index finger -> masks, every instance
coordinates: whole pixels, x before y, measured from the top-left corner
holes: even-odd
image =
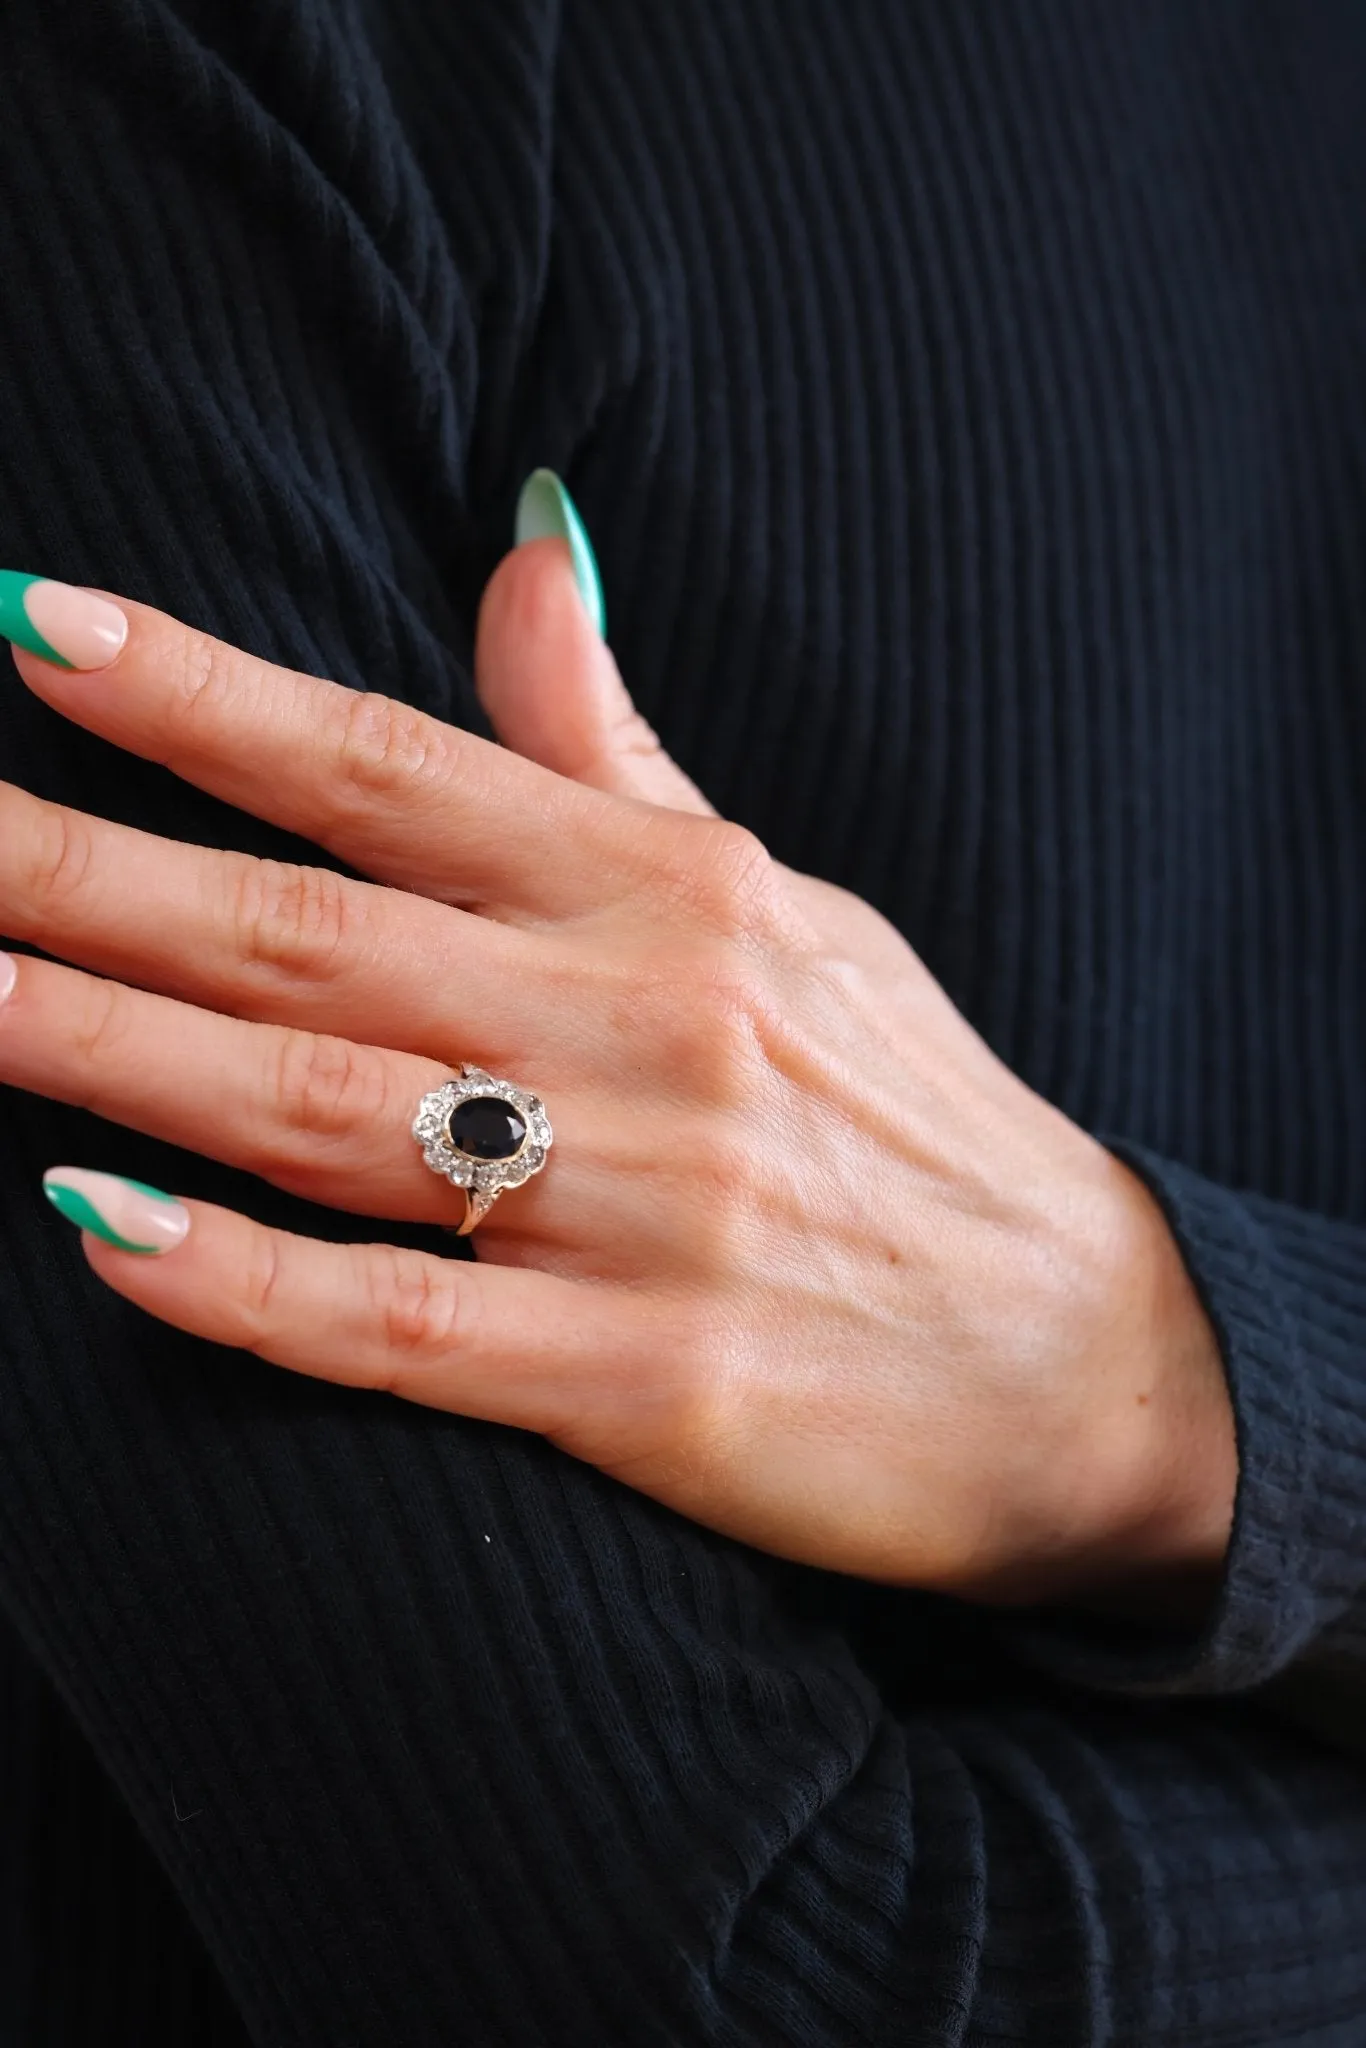
[[[236,806],[321,845],[373,879],[423,895],[482,907],[506,904],[548,916],[582,909],[624,873],[645,806],[585,787],[376,691],[361,691],[265,662],[138,602],[0,571],[0,628],[13,640],[19,672],[36,695],[73,721]],[[584,845],[585,860],[566,861],[568,843]],[[114,620],[128,622],[121,647]],[[70,649],[72,666],[57,666]]]

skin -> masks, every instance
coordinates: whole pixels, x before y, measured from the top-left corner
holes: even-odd
[[[480,619],[476,679],[501,747],[443,725],[397,702],[271,667],[130,602],[128,644],[106,670],[82,675],[16,651],[26,685],[63,716],[338,855],[368,881],[164,841],[0,786],[0,929],[59,957],[23,959],[0,1021],[0,1080],[227,1161],[319,1203],[402,1221],[453,1222],[463,1199],[425,1165],[407,1129],[418,1099],[467,1059],[543,1095],[557,1139],[545,1172],[500,1200],[476,1235],[477,1263],[382,1245],[326,1245],[193,1200],[188,1237],[162,1257],[142,1258],[81,1235],[95,1273],[154,1317],[288,1368],[534,1431],[691,1517],[776,1554],[847,1573],[1003,1603],[1059,1599],[1177,1613],[1209,1599],[1226,1550],[1238,1469],[1232,1414],[1217,1344],[1160,1211],[1136,1176],[998,1062],[890,924],[850,894],[777,865],[749,833],[716,817],[642,722],[580,603],[564,545],[544,540],[514,551],[490,585]]]

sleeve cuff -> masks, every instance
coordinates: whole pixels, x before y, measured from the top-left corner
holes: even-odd
[[[1337,1534],[1314,1527],[1321,1484],[1334,1493],[1331,1457],[1322,1437],[1322,1407],[1304,1351],[1293,1286],[1280,1271],[1274,1236],[1242,1198],[1127,1142],[1106,1140],[1113,1152],[1144,1180],[1164,1213],[1219,1341],[1234,1406],[1240,1471],[1224,1581],[1201,1628],[1183,1633],[1125,1621],[1105,1622],[1048,1609],[1005,1624],[1018,1650],[1062,1679],[1097,1689],[1136,1695],[1222,1694],[1255,1688],[1302,1655],[1328,1617],[1315,1569],[1326,1542],[1330,1553]],[[1360,1500],[1366,1514],[1366,1468],[1363,1464]],[[1366,1387],[1360,1420],[1366,1449]]]

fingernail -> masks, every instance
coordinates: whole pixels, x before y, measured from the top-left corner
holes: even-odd
[[[107,667],[121,651],[128,634],[128,618],[117,606],[85,589],[15,571],[0,570],[0,631],[9,641],[67,670],[87,672]]]
[[[553,471],[539,468],[528,478],[521,491],[516,512],[515,542],[519,546],[536,539],[555,538],[568,543],[579,593],[599,635],[605,637],[605,603],[598,561],[579,513],[567,489]]]
[[[17,977],[17,965],[13,957],[5,953],[0,953],[0,1004],[4,1003],[13,991]]]
[[[191,1225],[189,1212],[176,1198],[139,1181],[102,1172],[59,1166],[45,1171],[42,1183],[49,1202],[69,1221],[123,1250],[143,1254],[161,1254],[181,1243]]]

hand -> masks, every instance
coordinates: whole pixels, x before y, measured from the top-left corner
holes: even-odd
[[[458,1220],[463,1198],[425,1165],[408,1129],[419,1099],[466,1059],[538,1092],[557,1133],[545,1172],[501,1199],[479,1231],[477,1264],[396,1247],[318,1243],[191,1200],[183,1240],[155,1259],[82,1235],[87,1258],[107,1284],[169,1323],[294,1369],[531,1430],[696,1519],[777,1554],[865,1577],[1004,1601],[1056,1598],[1218,1573],[1237,1475],[1231,1414],[1217,1347],[1163,1220],[1138,1179],[996,1060],[892,927],[849,894],[779,867],[748,832],[718,819],[645,729],[578,599],[565,549],[547,540],[515,551],[490,585],[480,623],[476,679],[503,748],[438,723],[397,702],[271,667],[129,602],[127,644],[107,668],[79,674],[17,651],[27,685],[65,716],[335,854],[370,881],[164,841],[0,787],[0,928],[72,963],[23,957],[0,1017],[0,1078],[249,1170],[318,1203],[406,1222]]]

